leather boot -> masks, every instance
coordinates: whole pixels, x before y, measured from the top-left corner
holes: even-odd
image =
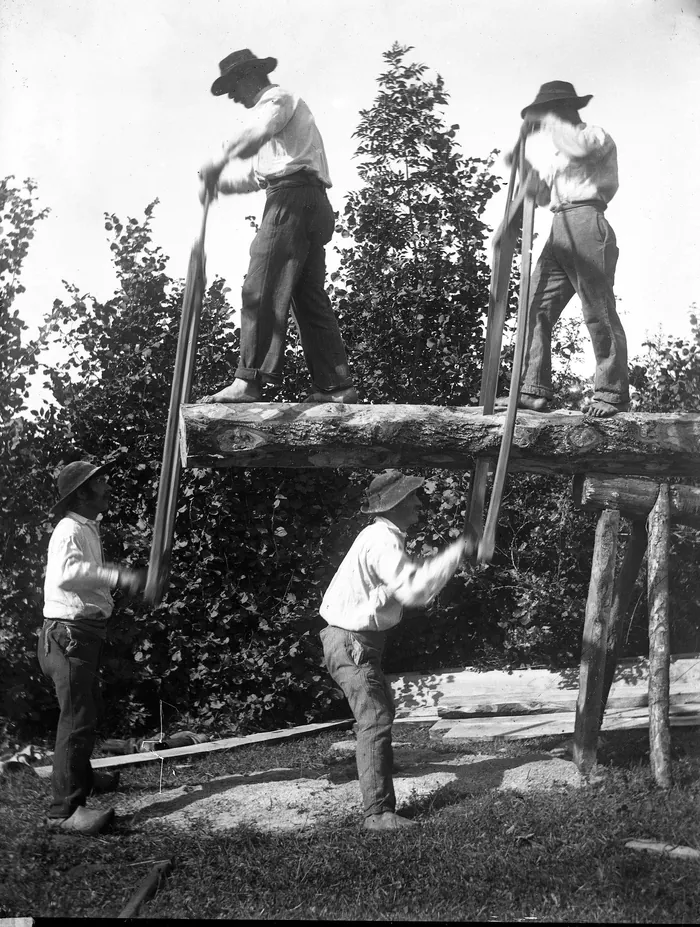
[[[80,805],[67,819],[49,819],[49,825],[53,828],[64,832],[88,835],[94,835],[103,831],[112,823],[115,814],[114,809],[100,810],[89,810]]]
[[[418,826],[417,822],[404,818],[393,812],[383,812],[385,813],[371,815],[366,818],[363,823],[363,828],[368,830],[375,831],[396,830]]]

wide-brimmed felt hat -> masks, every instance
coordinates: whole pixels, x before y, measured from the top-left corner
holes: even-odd
[[[70,497],[82,486],[99,473],[106,472],[115,466],[121,458],[99,465],[81,460],[75,461],[63,467],[58,476],[57,481],[59,500],[52,506],[51,511],[55,513],[59,511]]]
[[[578,96],[572,84],[565,81],[552,81],[542,84],[535,99],[535,100],[521,111],[521,118],[524,118],[526,111],[532,107],[539,106],[550,103],[573,102],[578,109],[585,107],[592,98],[592,94],[582,96]]]
[[[424,483],[424,478],[407,476],[397,469],[387,469],[373,479],[366,492],[366,500],[361,507],[361,511],[366,514],[383,512],[390,510],[418,488]]]
[[[234,79],[251,70],[261,70],[268,74],[277,67],[277,59],[270,57],[262,59],[258,58],[251,50],[246,48],[232,52],[220,62],[220,76],[212,83],[211,92],[215,95],[221,95],[228,92]]]

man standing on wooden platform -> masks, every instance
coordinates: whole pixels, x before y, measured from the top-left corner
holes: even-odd
[[[541,206],[549,205],[554,215],[550,234],[532,277],[527,353],[519,407],[547,413],[553,395],[551,368],[551,336],[553,328],[573,294],[578,294],[595,355],[596,365],[593,400],[582,410],[589,416],[605,419],[629,408],[629,389],[626,337],[616,309],[613,287],[618,252],[615,234],[605,216],[606,207],[618,189],[617,151],[613,139],[601,128],[583,123],[577,110],[587,105],[592,95],[578,97],[571,83],[556,80],[542,85],[534,101],[522,110],[527,160],[538,170],[542,182],[537,202]]]
[[[53,761],[52,800],[48,814],[49,824],[69,833],[92,835],[104,830],[114,818],[114,810],[87,810],[85,804],[90,793],[115,791],[120,774],[91,769],[90,758],[93,750],[101,700],[99,670],[107,624],[114,608],[110,589],[116,587],[134,596],[144,588],[146,574],[112,564],[105,564],[97,517],[107,511],[110,502],[109,465],[96,466],[86,461],[75,461],[62,469],[58,478],[59,499],[52,511],[62,516],[52,534],[49,544],[44,590],[44,620],[38,643],[38,657],[43,673],[53,682],[60,710]]]
[[[250,250],[250,262],[242,293],[240,360],[232,383],[200,402],[232,403],[260,401],[265,383],[281,384],[290,304],[293,309],[313,387],[305,402],[356,402],[358,397],[350,376],[345,348],[325,287],[325,246],[334,231],[334,215],[326,193],[331,184],[323,142],[310,109],[300,97],[269,82],[268,74],[278,65],[275,58],[258,59],[248,48],[233,52],[220,62],[220,75],[210,89],[214,95],[224,95],[249,110],[249,118],[225,147],[222,155],[201,168],[202,189],[199,196],[250,192],[265,188],[266,202],[262,220]]]
[[[364,809],[364,829],[383,831],[415,826],[414,822],[395,813],[396,801],[392,777],[393,755],[391,737],[395,711],[391,689],[381,669],[381,661],[387,630],[401,622],[403,607],[425,605],[439,593],[455,573],[463,559],[475,555],[477,544],[475,536],[462,535],[439,554],[420,563],[410,560],[404,550],[406,529],[418,522],[422,504],[416,492],[425,480],[403,475],[399,470],[387,470],[371,481],[361,512],[376,515],[374,522],[360,532],[338,569],[323,599],[319,613],[329,625],[321,631],[325,663],[331,675],[347,698],[356,721],[357,742],[356,758]]]

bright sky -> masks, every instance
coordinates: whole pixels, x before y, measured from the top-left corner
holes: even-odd
[[[38,0],[2,0],[0,11],[0,175],[35,178],[41,205],[51,208],[51,216],[39,226],[22,274],[27,291],[15,305],[33,327],[63,293],[62,278],[100,299],[108,299],[116,289],[102,213],[141,218],[148,202],[160,198],[153,225],[154,239],[170,257],[169,275],[183,278],[200,220],[196,171],[226,137],[240,110],[234,103],[209,93],[221,59],[236,48],[249,47],[260,57],[275,56],[280,64],[270,78],[300,94],[310,105],[324,138],[334,183],[330,202],[342,210],[346,192],[359,186],[353,157],[359,110],[372,106],[384,53],[394,41],[415,47],[410,57],[442,75],[452,99],[445,118],[462,126],[457,137],[466,155],[481,156],[516,141],[521,108],[533,100],[541,83],[555,79],[572,81],[578,93],[595,95],[582,117],[607,129],[618,145],[620,189],[607,213],[620,245],[616,290],[632,356],[640,351],[646,333],[688,334],[688,308],[700,295],[699,225],[700,81],[700,0],[401,0]],[[211,211],[206,245],[208,277],[225,276],[237,306],[252,231],[244,216],[262,213],[264,193],[222,199]],[[495,227],[503,211],[504,191],[496,197],[487,217]],[[537,229],[546,235],[550,213],[538,209]]]

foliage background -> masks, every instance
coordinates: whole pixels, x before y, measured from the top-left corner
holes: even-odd
[[[0,185],[0,400],[0,709],[6,733],[49,732],[55,720],[54,698],[35,658],[36,632],[41,623],[43,573],[57,472],[71,460],[124,452],[128,462],[115,476],[114,505],[102,522],[107,559],[147,566],[183,288],[167,275],[167,257],[152,240],[150,226],[156,199],[139,219],[104,215],[119,286],[104,305],[71,284],[52,307],[34,340],[12,307],[35,226],[44,216],[31,180],[17,186],[11,176]],[[182,473],[169,592],[159,608],[118,600],[103,667],[108,708],[104,731],[133,734],[156,725],[162,708],[166,725],[226,733],[329,718],[346,710],[321,663],[318,606],[331,576],[365,520],[357,513],[369,473],[344,470],[189,470]],[[424,66],[406,61],[410,49],[396,45],[387,53],[375,103],[361,114],[357,132],[362,188],[350,194],[335,231],[341,261],[328,287],[365,401],[477,405],[489,277],[482,212],[499,185],[490,170],[495,152],[481,159],[463,156],[439,113],[448,96],[440,76],[431,81]],[[492,565],[462,570],[429,608],[413,613],[393,632],[385,669],[392,672],[461,666],[574,665],[578,660],[596,517],[572,508],[568,479],[522,474],[510,476]],[[699,411],[700,328],[692,315],[692,338],[647,345],[648,356],[632,370],[637,408],[647,411]],[[194,395],[210,392],[230,379],[240,341],[224,281],[215,278],[205,292]],[[452,471],[419,471],[425,476],[426,520],[408,541],[413,556],[428,556],[457,534],[463,521],[468,475]],[[678,528],[672,566],[673,650],[698,650],[698,585],[690,560],[698,532]],[[591,387],[571,373],[581,340],[577,321],[562,325],[554,350],[559,398],[574,409]],[[273,399],[296,402],[307,386],[302,350],[293,331],[287,349],[287,379]],[[646,652],[644,576],[625,634],[624,654]],[[54,403],[28,411],[28,383],[41,369]],[[512,344],[505,341],[502,388],[507,389]]]

